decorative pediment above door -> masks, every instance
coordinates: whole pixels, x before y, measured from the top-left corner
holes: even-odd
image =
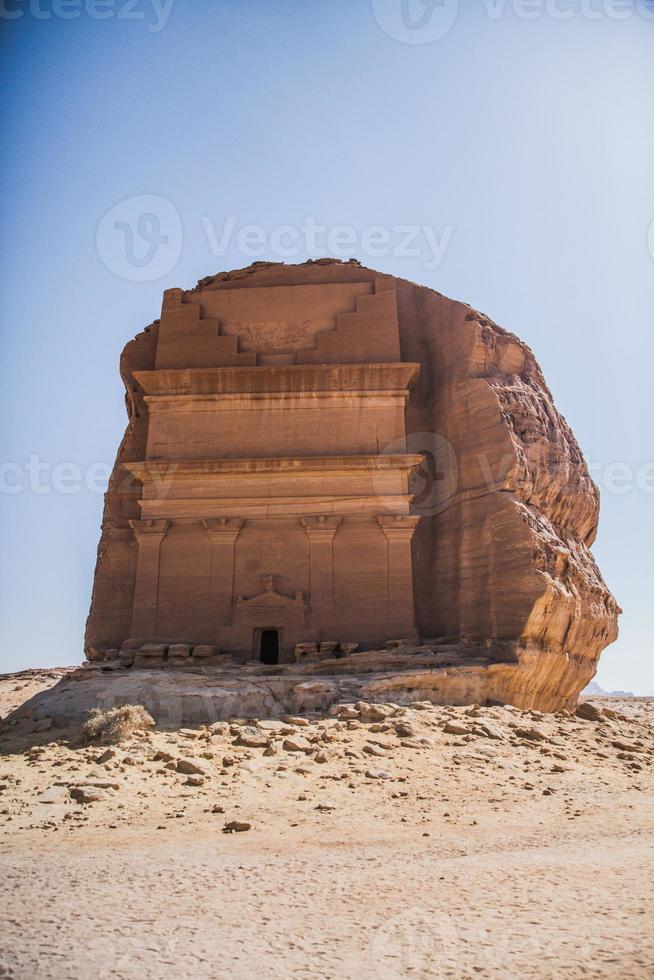
[[[274,580],[275,576],[268,573],[261,576],[264,586],[264,591],[256,596],[248,598],[239,595],[235,600],[239,609],[275,608],[292,607],[299,607],[304,610],[309,609],[302,591],[296,592],[293,598],[276,591]]]

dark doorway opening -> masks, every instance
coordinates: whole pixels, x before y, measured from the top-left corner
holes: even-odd
[[[261,631],[260,646],[260,662],[264,664],[275,665],[279,663],[279,635],[277,629],[265,629]]]

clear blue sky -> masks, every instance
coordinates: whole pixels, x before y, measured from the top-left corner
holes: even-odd
[[[6,0],[0,20],[4,64],[0,326],[2,331],[1,452],[3,471],[0,670],[80,662],[103,500],[90,487],[114,457],[125,423],[117,361],[124,343],[159,314],[162,289],[252,262],[252,244],[261,239],[261,258],[279,258],[280,248],[296,247],[289,261],[306,259],[307,220],[356,237],[349,251],[370,266],[425,284],[479,308],[531,344],[602,488],[602,517],[595,552],[606,579],[624,609],[620,639],[602,658],[598,679],[603,686],[654,694],[654,659],[652,655],[654,454],[652,398],[654,265],[647,238],[654,215],[654,4],[621,0],[467,3],[410,1],[403,21],[401,0],[183,0],[93,3],[89,0]],[[132,242],[135,258],[128,263],[110,243],[113,221],[133,222],[144,194],[159,226],[148,219]],[[424,226],[443,249],[439,262],[422,231],[408,256],[398,247],[401,225]],[[149,243],[167,235],[154,263],[147,264]],[[370,226],[382,226],[390,242],[383,252]],[[227,219],[235,230],[217,254]],[[278,234],[280,225],[291,225],[297,239]],[[241,231],[247,224],[260,227],[252,239]]]

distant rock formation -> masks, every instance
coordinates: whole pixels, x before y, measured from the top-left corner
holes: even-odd
[[[194,290],[166,290],[161,318],[128,344],[120,361],[130,420],[108,488],[86,643],[88,659],[131,665],[218,665],[225,653],[278,668],[311,649],[332,656],[337,671],[357,648],[380,649],[388,639],[406,650],[419,643],[434,654],[426,683],[423,667],[389,683],[389,689],[415,686],[436,702],[496,701],[549,710],[571,705],[595,672],[599,654],[616,637],[618,608],[590,552],[597,528],[599,496],[574,437],[556,408],[531,350],[489,318],[430,289],[348,263],[329,260],[294,266],[266,263],[202,280]]]
[[[594,696],[599,697],[608,697],[631,698],[637,696],[632,692],[618,690],[614,691],[605,691],[597,682],[593,681],[581,691],[581,696],[586,697],[590,697]]]

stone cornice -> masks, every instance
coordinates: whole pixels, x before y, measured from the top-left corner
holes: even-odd
[[[218,409],[222,411],[264,410],[321,409],[326,407],[351,405],[365,399],[367,407],[386,406],[398,402],[403,408],[409,397],[408,389],[370,390],[357,391],[258,392],[207,394],[160,394],[143,396],[150,412],[208,411]]]
[[[305,495],[290,497],[275,496],[190,498],[167,496],[140,501],[141,512],[152,520],[162,515],[171,520],[189,522],[205,519],[219,519],[225,516],[248,519],[312,516],[319,513],[366,519],[374,519],[381,508],[387,510],[389,514],[409,514],[411,495],[336,495],[319,495],[315,496]]]
[[[147,395],[202,395],[264,393],[306,393],[322,391],[351,392],[371,391],[380,392],[406,390],[414,383],[421,366],[413,362],[390,362],[386,363],[313,364],[246,367],[163,369],[151,371],[134,371],[133,376]]]
[[[164,477],[179,477],[220,474],[240,474],[330,472],[395,470],[408,471],[423,461],[421,454],[352,455],[321,457],[294,457],[199,460],[154,460],[134,461],[122,464],[138,481],[160,480]]]

